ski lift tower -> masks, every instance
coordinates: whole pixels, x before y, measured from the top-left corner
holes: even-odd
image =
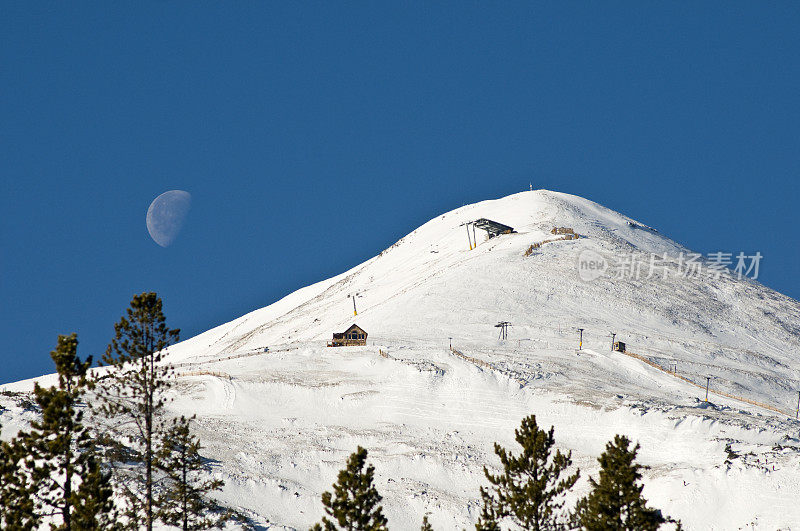
[[[362,298],[362,295],[359,293],[356,293],[352,294],[348,294],[347,296],[348,298],[352,298],[353,302],[354,310],[354,316],[357,316],[356,299],[357,298]]]
[[[467,231],[470,251],[477,247],[477,240],[475,236],[475,229],[477,228],[486,231],[489,238],[490,239],[503,234],[509,234],[517,232],[513,228],[507,225],[483,218],[461,224],[467,226]],[[470,234],[470,225],[472,228],[472,234]]]
[[[485,218],[481,218],[471,223],[476,227],[486,231],[490,239],[503,234],[510,234],[515,232],[513,228],[509,226]]]
[[[510,327],[511,323],[506,321],[502,321],[495,325],[495,327],[500,328],[500,330],[499,339],[506,340],[507,338],[508,327]]]

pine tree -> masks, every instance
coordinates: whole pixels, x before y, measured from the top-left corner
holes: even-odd
[[[31,473],[35,471],[35,462],[27,453],[16,437],[11,440],[0,442],[0,529],[11,529],[26,531],[38,528],[41,521],[41,515],[36,506],[34,499],[34,484],[31,480]]]
[[[554,439],[554,427],[547,432],[538,427],[534,415],[523,418],[520,428],[515,431],[515,438],[522,448],[522,453],[515,457],[495,442],[495,451],[503,466],[503,474],[493,475],[484,467],[485,476],[493,486],[492,490],[481,488],[483,506],[477,529],[486,531],[499,529],[499,521],[508,517],[522,528],[536,531],[562,529],[567,518],[560,513],[564,504],[563,495],[573,487],[579,476],[579,471],[560,480],[562,474],[572,465],[571,452],[565,455],[558,450],[553,455]]]
[[[605,451],[598,459],[601,466],[598,482],[590,478],[592,490],[589,495],[578,502],[576,509],[576,516],[581,527],[589,531],[612,530],[633,530],[642,531],[657,530],[663,523],[673,520],[664,518],[659,510],[648,507],[646,501],[642,496],[641,471],[647,467],[634,463],[639,447],[638,443],[630,450],[630,440],[624,436],[616,435],[613,441],[608,443]]]
[[[95,531],[119,529],[113,502],[113,488],[111,484],[111,472],[104,470],[93,451],[92,453],[83,455],[81,479],[81,484],[72,499],[73,512],[72,519],[73,528],[77,530]]]
[[[421,527],[421,531],[433,531],[433,528],[428,519],[428,515],[426,513],[423,518],[422,524]]]
[[[476,527],[476,531],[500,531],[499,521],[500,517],[492,508],[491,506],[484,503]]]
[[[373,484],[374,468],[371,464],[364,470],[367,457],[367,450],[359,446],[356,451],[349,458],[346,468],[340,471],[337,478],[337,482],[333,485],[334,494],[325,491],[322,496],[322,501],[328,516],[333,517],[333,521],[323,516],[322,525],[316,524],[312,529],[330,531],[334,530],[363,531],[386,531],[387,520],[382,513],[382,508],[379,504],[382,499]]]
[[[159,435],[164,430],[163,411],[166,401],[164,393],[169,386],[172,369],[169,365],[161,363],[164,349],[179,339],[179,330],[168,329],[162,309],[162,301],[154,292],[134,295],[126,316],[115,324],[115,336],[103,357],[103,362],[114,367],[107,375],[98,379],[99,394],[102,401],[101,413],[110,418],[118,419],[120,424],[133,423],[134,430],[123,435],[133,446],[134,455],[140,460],[142,466],[130,471],[123,481],[118,482],[122,487],[127,501],[126,516],[132,526],[143,520],[148,531],[152,531],[156,509],[154,505],[154,492],[155,450]]]
[[[77,355],[78,338],[74,333],[68,336],[59,335],[56,349],[50,353],[58,374],[58,385],[43,389],[37,382],[34,387],[35,402],[41,409],[41,420],[31,422],[31,430],[19,436],[20,442],[28,454],[35,459],[36,465],[30,478],[33,485],[38,509],[48,516],[58,516],[62,522],[58,529],[69,531],[73,529],[99,529],[109,527],[112,517],[113,503],[111,499],[110,474],[103,471],[94,457],[94,447],[90,431],[83,423],[82,397],[90,385],[86,378],[91,362],[91,357],[82,362]],[[81,507],[80,524],[75,524],[72,519],[77,507]]]
[[[175,419],[165,436],[158,451],[159,466],[166,472],[167,485],[159,498],[159,517],[166,524],[180,527],[184,530],[200,530],[220,527],[232,516],[225,511],[215,502],[207,497],[211,492],[221,489],[224,484],[222,480],[203,478],[211,471],[208,463],[199,453],[201,447],[199,439],[191,434],[188,418],[182,417]]]

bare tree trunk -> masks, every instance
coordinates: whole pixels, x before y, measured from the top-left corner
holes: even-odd
[[[185,456],[186,452],[185,447],[182,451],[184,456],[183,461],[182,477],[183,481],[184,489],[182,500],[183,508],[183,530],[188,531],[188,494],[187,471],[187,466],[186,464],[187,460]]]
[[[71,480],[72,476],[71,459],[71,436],[69,433],[68,440],[65,450],[64,461],[65,479],[62,517],[65,531],[71,531]],[[70,397],[72,391],[71,380],[67,380],[67,392]],[[69,423],[71,432],[72,417],[73,411],[70,403],[70,419]]]
[[[146,398],[147,402],[146,409],[146,460],[146,519],[147,531],[152,531],[153,527],[153,512],[152,471],[153,462],[152,457],[153,408],[154,355],[151,347],[149,357],[149,373],[146,386],[147,388]]]
[[[72,472],[70,464],[71,458],[71,452],[68,445],[66,452],[65,459],[65,481],[64,490],[63,513],[63,522],[65,531],[71,531],[71,482]]]

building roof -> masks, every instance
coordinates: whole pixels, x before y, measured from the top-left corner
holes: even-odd
[[[366,336],[367,335],[366,331],[365,331],[357,325],[353,323],[344,333],[343,331],[343,335],[346,334],[350,333],[351,331],[356,330],[362,333]]]
[[[514,232],[514,228],[485,218],[480,218],[472,223],[478,228],[484,230],[489,234],[489,237],[493,237],[502,234]]]

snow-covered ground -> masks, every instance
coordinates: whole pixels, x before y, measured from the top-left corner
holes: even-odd
[[[261,527],[305,529],[322,515],[321,497],[358,444],[368,449],[392,529],[417,529],[425,512],[436,529],[470,528],[477,516],[483,465],[497,466],[491,446],[496,441],[516,451],[512,433],[524,415],[535,414],[541,426],[554,425],[557,442],[583,471],[573,496],[584,495],[606,442],[620,432],[641,443],[640,461],[647,465],[645,494],[653,505],[682,520],[687,529],[800,529],[800,504],[793,503],[800,483],[800,424],[793,418],[800,387],[800,304],[753,281],[732,277],[678,276],[675,262],[651,275],[613,277],[609,272],[589,282],[579,278],[577,261],[590,251],[612,262],[629,257],[646,264],[656,252],[674,257],[690,251],[647,227],[585,199],[548,191],[533,191],[463,207],[433,219],[369,261],[337,277],[306,287],[271,305],[171,347],[167,357],[179,372],[170,409],[176,414],[198,414],[197,428],[218,476],[227,481],[220,500],[246,512]],[[485,217],[514,227],[517,232],[486,240],[478,230],[478,246],[470,251],[465,222]],[[370,334],[367,347],[326,348],[326,340],[355,322]],[[32,416],[8,396],[0,397],[5,438]],[[553,238],[552,227],[571,227],[582,239],[546,243],[525,257],[529,245]],[[633,351],[666,371],[610,349],[612,331]],[[713,377],[711,388],[752,401],[746,402],[714,394],[704,403],[706,377]],[[512,322],[508,340],[498,340],[498,321]],[[7,391],[28,391],[31,381],[2,386]],[[356,318],[348,294],[360,293]],[[578,353],[578,328],[585,328],[583,349]],[[667,373],[676,365],[682,379]]]

